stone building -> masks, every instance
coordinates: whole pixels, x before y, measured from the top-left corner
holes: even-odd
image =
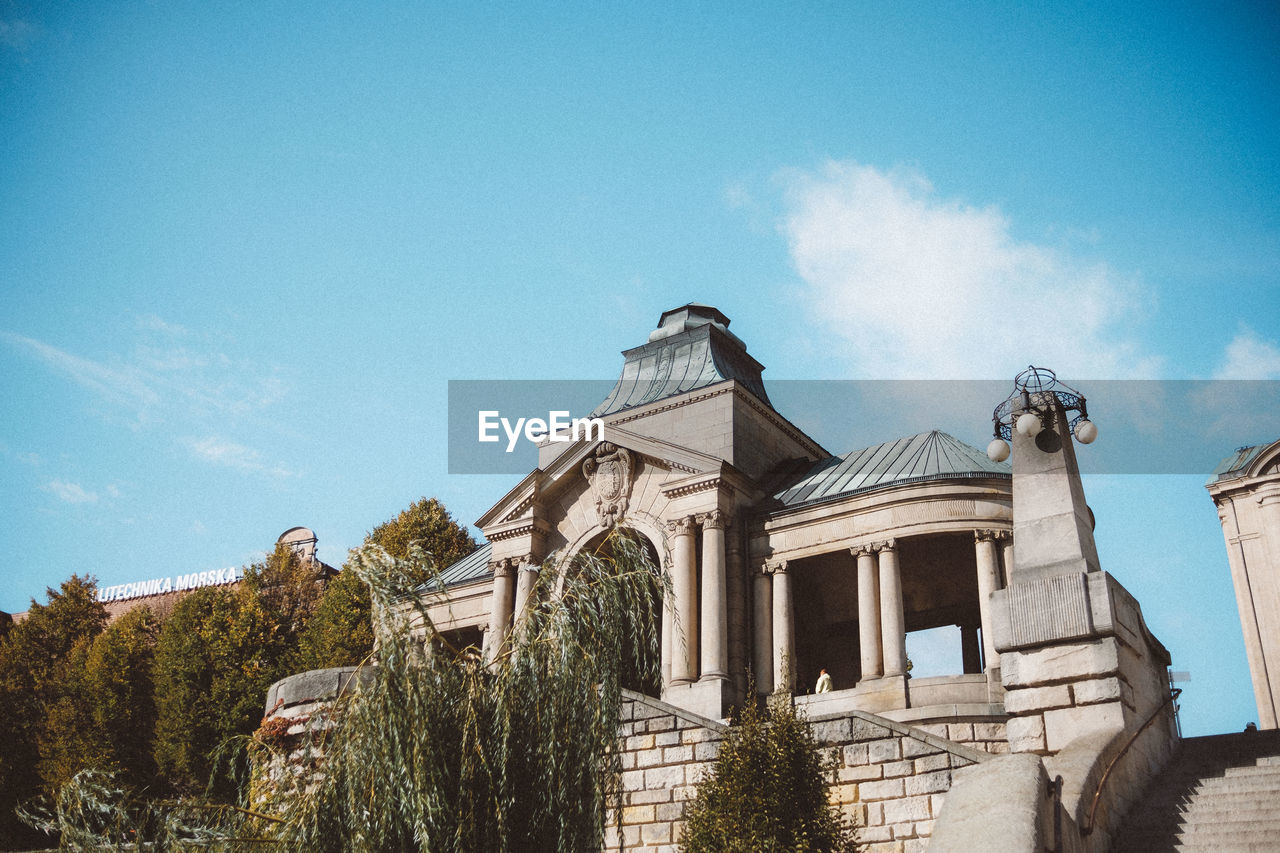
[[[1279,440],[1268,444],[1241,448],[1218,465],[1206,486],[1216,505],[1223,530],[1258,710],[1260,728],[1276,730],[1280,716],[1280,444]]]
[[[874,851],[989,849],[1106,850],[1123,817],[1172,754],[1178,740],[1167,676],[1168,653],[1147,629],[1137,602],[1100,565],[1071,440],[1091,441],[1083,399],[1043,370],[1025,373],[994,418],[1012,450],[998,438],[988,454],[936,430],[838,454],[821,447],[771,404],[758,363],[718,309],[693,303],[664,313],[645,344],[626,350],[619,380],[595,411],[605,434],[541,443],[538,465],[477,521],[488,543],[442,573],[443,588],[424,597],[432,623],[456,645],[475,644],[491,657],[508,638],[538,577],[622,527],[637,534],[672,580],[662,619],[660,696],[628,695],[620,738],[625,776],[608,849],[671,851],[679,841],[682,806],[715,756],[727,710],[746,697],[749,668],[760,693],[787,694],[804,709],[839,770],[830,792]],[[905,643],[909,631],[956,625],[962,671],[930,678],[911,678]],[[804,690],[824,667],[833,678],[833,691],[809,696]]]

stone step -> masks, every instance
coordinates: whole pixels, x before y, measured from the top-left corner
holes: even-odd
[[[1243,767],[1228,767],[1222,776],[1274,776],[1280,779],[1280,765],[1246,765]]]
[[[1276,779],[1252,777],[1219,777],[1202,781],[1192,789],[1194,794],[1209,793],[1244,792],[1269,792],[1274,791],[1280,798],[1280,779]]]
[[[1215,835],[1225,833],[1248,832],[1254,831],[1264,833],[1268,838],[1276,839],[1276,833],[1280,832],[1280,818],[1273,817],[1260,820],[1253,820],[1232,818],[1219,821],[1201,821],[1185,822],[1177,829],[1182,836],[1196,836]]]
[[[1152,830],[1177,826],[1185,826],[1197,823],[1219,823],[1231,821],[1245,821],[1256,822],[1265,821],[1277,818],[1277,810],[1273,801],[1266,803],[1251,803],[1244,806],[1225,806],[1203,807],[1190,810],[1166,809],[1145,811],[1141,814],[1133,815],[1127,825],[1139,829]]]
[[[1258,758],[1256,762],[1258,766],[1276,766],[1280,767],[1280,755],[1274,755],[1270,756],[1263,756]]]

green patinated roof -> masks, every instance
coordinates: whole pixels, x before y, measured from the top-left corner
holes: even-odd
[[[489,565],[491,560],[492,547],[490,543],[484,542],[468,555],[441,571],[437,580],[417,587],[415,591],[420,593],[432,589],[455,586],[491,576],[492,572]]]
[[[763,402],[769,403],[761,376],[764,367],[748,354],[742,341],[726,329],[729,319],[713,307],[693,303],[663,314],[659,325],[645,345],[625,351],[622,373],[610,394],[591,414],[597,417],[671,397],[728,380],[737,380]]]
[[[1273,443],[1238,448],[1233,454],[1223,459],[1215,468],[1206,483],[1206,486],[1222,480],[1228,480],[1239,476],[1265,451],[1272,447]]]
[[[968,445],[946,433],[934,430],[825,459],[817,463],[790,485],[773,495],[787,508],[822,502],[893,485],[928,480],[970,478],[1011,478],[1011,465],[991,461],[984,452]]]

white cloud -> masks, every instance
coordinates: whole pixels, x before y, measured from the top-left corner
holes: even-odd
[[[0,332],[1,337],[37,356],[46,364],[113,405],[128,409],[143,420],[146,413],[161,401],[161,397],[137,370],[127,367],[113,367],[80,357],[32,338],[7,332]]]
[[[292,476],[291,472],[279,465],[273,465],[266,462],[257,450],[216,436],[210,436],[200,439],[187,439],[186,444],[196,456],[214,464],[247,472],[262,473],[281,478]]]
[[[100,497],[95,493],[88,491],[78,484],[61,480],[52,480],[43,488],[61,500],[71,504],[96,503]]]
[[[1158,361],[1144,350],[1127,327],[1141,319],[1144,294],[1136,279],[1118,274],[1104,264],[1078,258],[1063,249],[1016,239],[1004,214],[995,206],[975,207],[958,200],[940,198],[923,174],[906,168],[885,171],[851,162],[830,162],[818,172],[788,171],[779,176],[785,188],[786,211],[782,225],[796,269],[806,285],[801,291],[815,317],[845,343],[834,370],[867,378],[1008,378],[1031,362],[1053,368],[1064,378],[1128,378],[1154,374]]]
[[[1280,379],[1280,347],[1275,342],[1262,339],[1252,329],[1242,328],[1225,349],[1223,362],[1214,375],[1216,379]]]
[[[191,338],[190,331],[149,315],[138,319],[139,336],[128,355],[116,355],[103,362],[91,360],[35,339],[0,330],[0,338],[39,358],[42,362],[96,395],[115,409],[124,411],[136,426],[191,417],[238,417],[256,413],[283,399],[288,389],[284,382],[251,363],[233,359],[215,350],[177,343],[176,338]]]

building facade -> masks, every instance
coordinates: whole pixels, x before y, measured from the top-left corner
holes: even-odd
[[[1218,465],[1206,486],[1217,508],[1223,531],[1259,716],[1258,726],[1265,729],[1276,729],[1280,718],[1280,440],[1267,444],[1241,448]]]

